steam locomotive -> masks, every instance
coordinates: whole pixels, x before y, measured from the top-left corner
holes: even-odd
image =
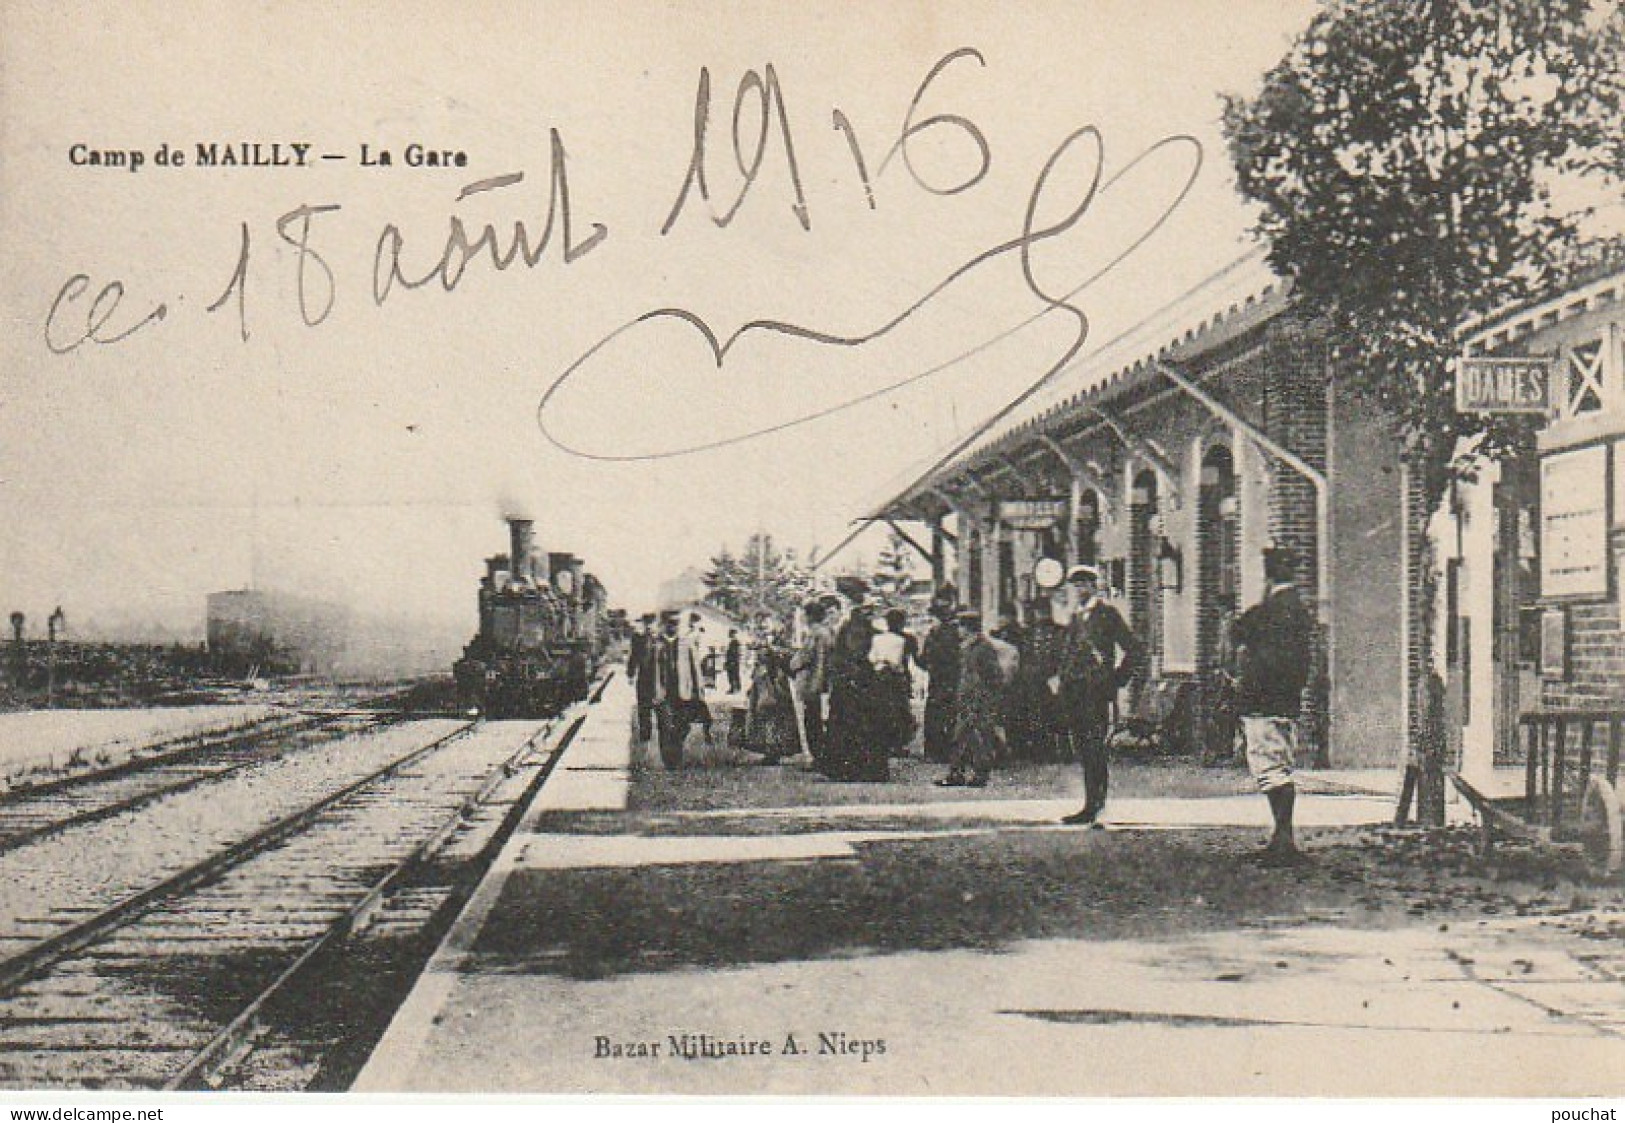
[[[551,716],[588,693],[590,679],[604,651],[609,624],[605,589],[574,554],[536,550],[532,519],[509,518],[511,553],[490,556],[478,590],[479,630],[452,669],[461,702],[492,718]]]

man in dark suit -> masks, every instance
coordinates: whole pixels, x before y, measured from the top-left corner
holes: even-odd
[[[1262,554],[1268,588],[1265,597],[1237,620],[1233,635],[1238,672],[1237,707],[1249,770],[1269,801],[1275,830],[1259,858],[1265,865],[1290,865],[1302,860],[1294,840],[1293,819],[1295,801],[1294,762],[1298,739],[1297,721],[1310,667],[1312,621],[1295,590],[1296,556],[1288,546],[1270,546]]]
[[[1067,825],[1101,826],[1098,820],[1106,802],[1109,783],[1108,747],[1111,708],[1120,690],[1140,671],[1145,647],[1127,626],[1120,613],[1100,597],[1100,574],[1094,566],[1078,565],[1069,571],[1067,580],[1077,594],[1079,605],[1068,624],[1062,643],[1057,677],[1061,704],[1074,752],[1081,760],[1086,792],[1084,808],[1060,820]]]
[[[654,627],[656,617],[653,612],[641,616],[639,629],[632,634],[628,668],[628,675],[636,689],[637,726],[639,742],[647,744],[652,735],[656,688],[655,642]]]
[[[927,637],[920,660],[929,677],[924,719],[924,753],[927,760],[945,762],[952,752],[959,675],[961,637],[955,625],[956,605],[950,600],[939,600],[931,610],[939,621]]]
[[[680,635],[678,613],[666,613],[662,621],[663,632],[654,645],[655,679],[655,715],[660,755],[667,769],[682,767],[684,744],[691,727],[696,721],[706,725],[709,733],[709,715],[704,700],[699,660],[687,636]]]
[[[822,769],[825,762],[826,725],[824,712],[825,698],[828,691],[828,665],[833,633],[826,624],[826,605],[820,599],[810,599],[803,607],[806,628],[801,645],[791,660],[790,669],[801,706],[804,746],[811,757],[815,768]]]

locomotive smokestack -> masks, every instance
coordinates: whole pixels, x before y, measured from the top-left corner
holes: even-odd
[[[508,521],[510,528],[511,545],[510,568],[514,580],[534,581],[532,560],[534,544],[533,520],[514,517],[510,517]]]

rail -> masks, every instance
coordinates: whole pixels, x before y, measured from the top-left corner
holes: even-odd
[[[300,831],[331,806],[434,753],[473,727],[469,722],[292,813],[158,883],[126,897],[79,922],[0,961],[0,995],[9,995],[23,982],[162,901],[180,895]]]
[[[483,847],[487,865],[514,832],[534,798],[549,778],[587,719],[586,709],[599,701],[614,673],[601,674],[584,704],[563,712],[532,735],[430,835],[374,882],[357,902],[344,911],[321,935],[308,942],[298,956],[205,1045],[194,1053],[182,1070],[165,1082],[165,1090],[203,1090],[217,1087],[217,1072],[251,1043],[263,1010],[288,990],[292,982],[313,969],[323,956],[362,926],[393,888],[412,870],[428,861],[450,838],[457,826],[495,793],[504,781],[518,772],[527,759],[541,753],[545,758]]]
[[[379,713],[327,716],[283,724],[257,726],[246,731],[190,742],[183,748],[156,755],[137,758],[106,769],[59,779],[0,795],[0,852],[15,849],[69,829],[122,814],[265,762],[278,755],[401,720],[398,715]],[[351,727],[344,724],[359,719],[369,724]]]
[[[549,756],[534,782],[537,787],[544,782],[585,718],[578,715],[561,738],[554,738],[561,719],[551,721],[526,741],[474,793],[444,819],[440,827],[380,877],[319,936],[308,942],[298,956],[267,985],[166,1083],[165,1090],[202,1090],[211,1087],[213,1074],[253,1037],[261,1011],[321,956],[360,927],[396,885],[443,846],[461,822],[481,804],[538,749],[538,742],[550,742]],[[515,809],[514,816],[524,810],[522,799]]]

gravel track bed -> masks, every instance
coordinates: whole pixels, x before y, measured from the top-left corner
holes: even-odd
[[[21,948],[17,938],[25,934],[29,943],[81,920],[87,910],[100,911],[203,860],[331,792],[462,726],[455,719],[413,722],[330,741],[300,753],[236,771],[132,811],[71,827],[0,855],[0,955],[15,955]],[[50,918],[48,925],[27,924],[23,918]]]
[[[184,895],[158,906],[0,999],[0,1085],[11,1087],[159,1088],[183,1069],[194,1054],[365,895],[368,890],[443,825],[525,741],[538,723],[488,723],[327,810],[307,829]],[[460,726],[458,722],[424,722],[360,738],[365,748],[350,744],[344,768],[284,769],[234,790],[229,808],[216,794],[211,811],[193,833],[195,838],[224,839],[235,809],[240,837],[251,829],[245,818],[264,825],[309,800],[319,784],[329,790]],[[211,847],[187,847],[165,836],[164,853],[176,861],[183,851],[207,853]],[[117,877],[133,877],[136,863],[119,869]],[[25,914],[40,917],[43,907],[35,902]],[[148,811],[156,816],[171,800]]]
[[[10,848],[46,831],[55,830],[135,801],[147,801],[253,764],[265,762],[334,738],[363,733],[377,724],[378,718],[347,716],[315,723],[308,721],[270,722],[148,760],[130,771],[120,770],[110,775],[90,775],[39,791],[19,790],[0,800],[0,849]]]

